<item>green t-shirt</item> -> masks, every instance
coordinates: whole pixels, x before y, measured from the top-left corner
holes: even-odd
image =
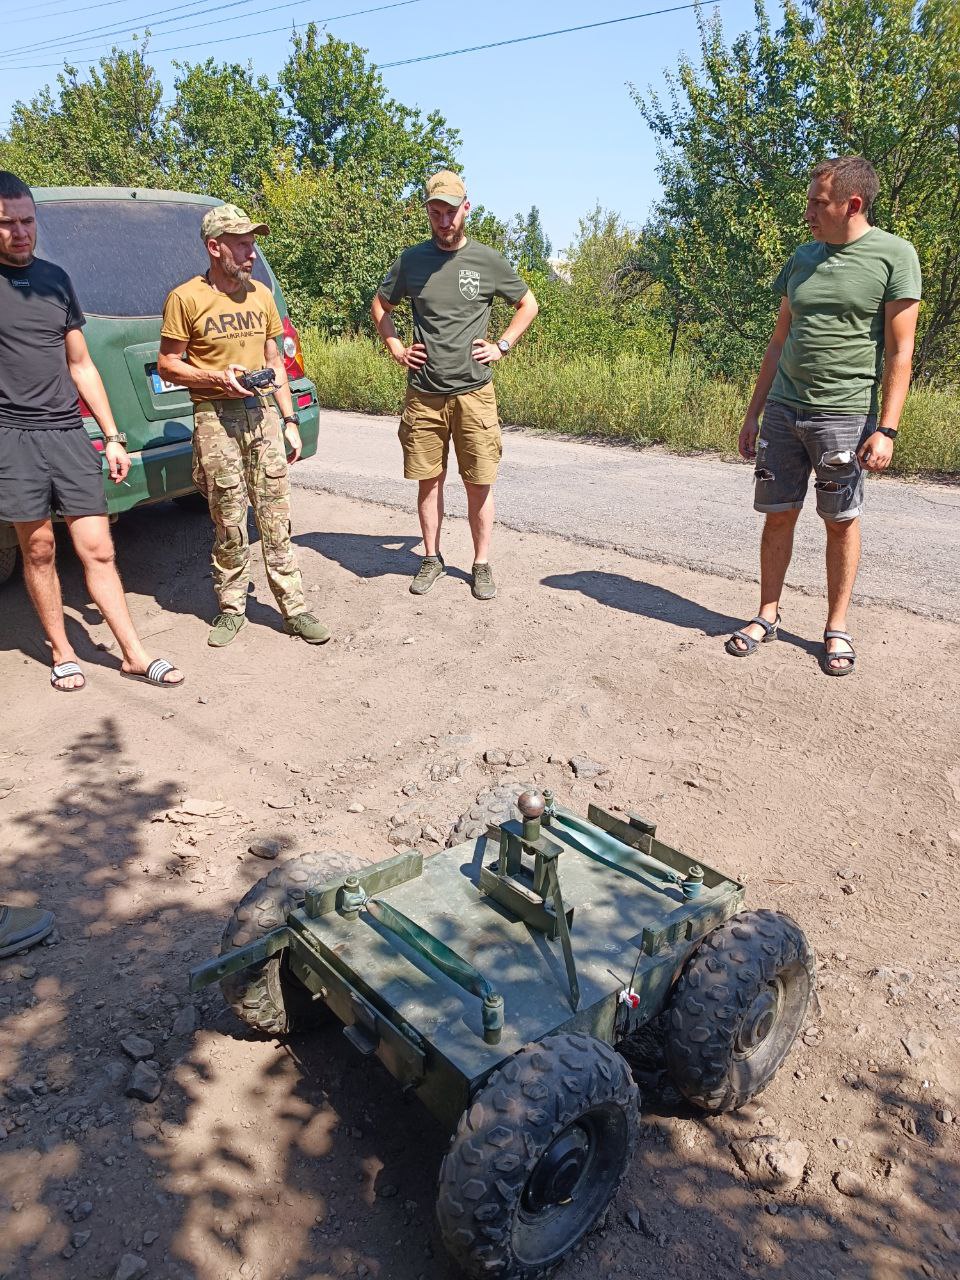
[[[769,398],[798,407],[854,413],[876,413],[884,350],[885,302],[921,298],[921,273],[916,251],[908,241],[877,228],[872,228],[851,244],[837,245],[815,242],[798,247],[772,284],[775,292],[789,300],[791,323]]]
[[[528,291],[528,286],[497,251],[472,239],[458,250],[444,251],[430,240],[406,249],[389,269],[379,289],[380,298],[394,306],[406,297],[411,300],[414,325],[414,341],[424,344],[429,359],[423,369],[409,371],[409,384],[417,390],[430,394],[454,395],[477,389],[492,380],[491,368],[472,359],[472,341],[486,337],[494,296],[499,295],[511,303],[519,302]]]

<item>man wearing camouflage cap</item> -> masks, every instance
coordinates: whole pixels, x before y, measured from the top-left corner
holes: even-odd
[[[467,496],[468,516],[474,547],[472,593],[477,600],[492,600],[497,592],[488,556],[494,515],[492,487],[503,450],[491,366],[510,351],[538,313],[537,301],[525,283],[497,250],[465,236],[464,223],[470,208],[462,178],[446,170],[428,178],[424,198],[433,238],[405,250],[389,269],[371,306],[372,318],[393,359],[408,370],[408,389],[399,431],[406,478],[418,480],[418,511],[426,555],[409,588],[413,594],[424,595],[446,571],[439,547],[443,510],[443,490],[451,437]],[[514,307],[515,313],[497,342],[486,339],[494,296],[502,297]],[[398,336],[391,313],[404,298],[410,298],[413,315],[413,342],[407,347]]]
[[[290,488],[286,463],[298,460],[302,445],[278,340],[284,329],[270,288],[250,278],[256,257],[255,240],[270,231],[233,204],[212,207],[202,219],[201,234],[210,260],[207,272],[189,280],[169,293],[164,307],[158,368],[161,377],[188,388],[194,407],[194,482],[207,499],[214,524],[213,579],[220,610],[207,639],[214,648],[229,644],[244,625],[249,578],[248,503],[252,505],[260,532],[268,582],[283,616],[284,631],[317,645],[330,638],[329,630],[308,611],[290,537]],[[277,381],[272,393],[280,410],[239,384],[237,376],[266,367],[273,369]]]

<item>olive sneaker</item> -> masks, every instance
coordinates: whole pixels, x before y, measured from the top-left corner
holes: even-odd
[[[219,614],[214,621],[208,637],[208,645],[214,647],[223,647],[231,643],[246,624],[246,616],[241,613],[230,612]]]
[[[472,576],[472,595],[479,600],[490,600],[495,597],[497,591],[490,564],[486,562],[478,562],[473,565]]]
[[[325,644],[331,637],[331,631],[313,615],[305,612],[284,620],[283,627],[288,634],[299,637],[311,644]]]
[[[440,555],[434,556],[425,556],[417,573],[410,583],[409,592],[418,595],[423,595],[428,592],[440,576],[444,575],[446,571],[444,561]]]
[[[51,911],[39,908],[28,908],[14,907],[0,904],[0,957],[6,957],[33,946],[48,936],[54,928],[55,918]]]

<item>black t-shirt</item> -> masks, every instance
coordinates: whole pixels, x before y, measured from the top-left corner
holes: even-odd
[[[0,425],[34,430],[81,426],[76,388],[69,374],[65,349],[65,333],[86,323],[70,279],[62,267],[35,257],[27,267],[13,267],[0,264]]]

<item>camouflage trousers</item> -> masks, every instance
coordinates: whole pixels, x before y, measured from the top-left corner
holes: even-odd
[[[254,398],[247,400],[222,400],[199,403],[194,408],[193,481],[207,499],[215,530],[212,562],[214,587],[222,613],[245,613],[249,579],[248,505],[252,505],[260,536],[269,585],[285,619],[306,611],[301,574],[295,560],[290,534],[290,487],[280,417],[277,409]]]

